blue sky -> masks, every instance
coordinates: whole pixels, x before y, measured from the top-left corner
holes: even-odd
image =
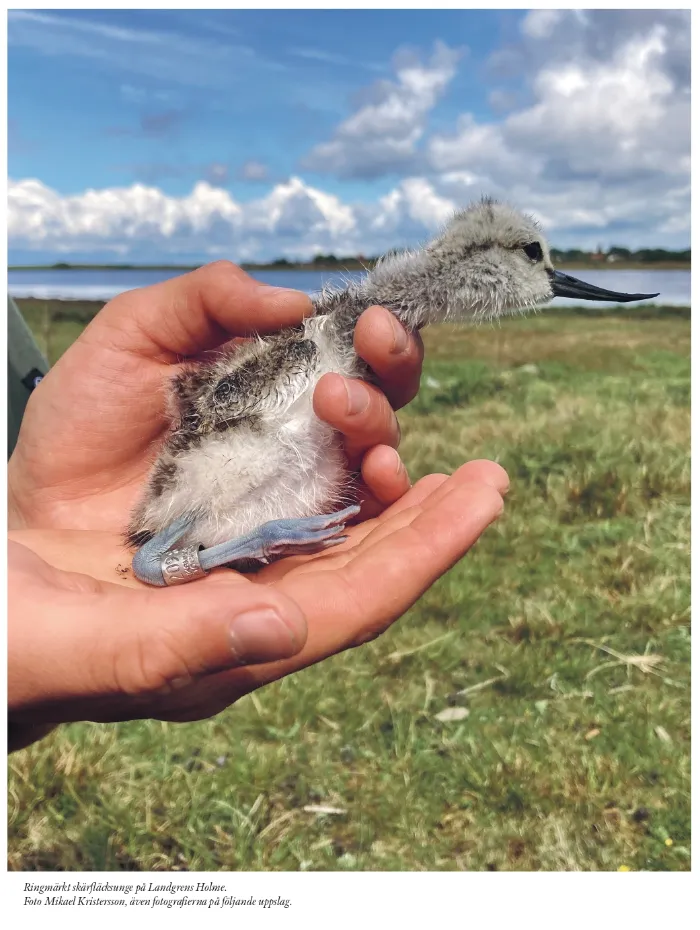
[[[457,206],[490,192],[538,215],[556,245],[612,244],[686,246],[689,240],[689,28],[684,11],[324,11],[46,10],[9,12],[9,90],[10,258],[16,261],[62,257],[166,259],[304,257],[318,251],[370,254],[427,237]]]

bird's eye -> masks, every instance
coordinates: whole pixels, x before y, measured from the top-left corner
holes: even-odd
[[[535,262],[541,261],[543,258],[543,253],[541,245],[537,242],[533,242],[523,246],[523,250],[529,259]]]

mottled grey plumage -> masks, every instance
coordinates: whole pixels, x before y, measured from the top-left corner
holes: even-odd
[[[353,331],[360,316],[371,304],[387,307],[411,330],[439,321],[485,321],[548,303],[561,287],[584,298],[628,300],[652,295],[622,295],[597,289],[553,270],[547,245],[536,222],[505,205],[486,199],[456,214],[443,231],[423,248],[387,255],[361,280],[342,289],[327,289],[313,298],[315,313],[299,327],[249,342],[180,374],[174,381],[171,400],[173,429],[162,450],[127,532],[130,543],[138,546],[166,532],[179,519],[185,528],[179,536],[186,545],[221,546],[236,536],[252,540],[249,552],[285,554],[274,521],[298,521],[298,532],[290,531],[288,551],[306,551],[335,543],[342,525],[329,528],[327,537],[319,542],[317,523],[307,523],[315,535],[307,538],[304,519],[325,513],[352,500],[352,483],[336,433],[314,415],[311,399],[317,381],[327,371],[368,379],[372,375],[353,349]],[[157,564],[160,548],[149,544],[147,572],[137,554],[134,565],[138,576],[160,584]],[[274,547],[261,544],[258,530],[263,523]]]

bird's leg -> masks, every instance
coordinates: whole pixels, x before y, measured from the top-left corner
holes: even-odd
[[[334,514],[303,518],[278,520],[265,523],[251,533],[207,549],[200,553],[200,563],[205,570],[242,560],[254,559],[264,563],[290,555],[315,553],[342,543],[347,537],[341,534],[345,527],[345,523],[359,512],[360,506],[354,505]]]
[[[134,557],[132,566],[137,579],[153,585],[162,586],[184,583],[202,577],[213,568],[242,561],[255,560],[263,564],[285,556],[319,552],[344,542],[347,537],[342,534],[346,521],[359,513],[360,507],[353,505],[335,514],[295,519],[285,519],[267,522],[252,532],[204,550],[199,546],[191,546],[181,549],[171,548],[185,533],[192,523],[192,518],[182,517],[141,547]]]
[[[179,518],[164,530],[159,533],[141,547],[136,553],[132,561],[132,567],[134,574],[140,581],[157,586],[165,586],[175,582],[168,580],[164,572],[166,559],[188,551],[189,550],[176,550],[172,548],[182,537],[194,522],[192,517],[184,516]],[[194,547],[194,555],[199,547]]]

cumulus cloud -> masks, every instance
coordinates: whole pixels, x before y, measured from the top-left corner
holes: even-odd
[[[427,179],[419,177],[404,179],[396,188],[379,200],[378,207],[369,221],[369,227],[373,234],[381,233],[388,238],[394,237],[396,244],[404,244],[424,237],[426,232],[435,230],[447,221],[456,209],[456,202],[439,194]]]
[[[438,41],[429,62],[423,63],[410,53],[401,53],[395,59],[396,80],[378,80],[358,99],[355,111],[338,126],[331,140],[315,146],[303,162],[304,167],[321,172],[329,172],[345,178],[372,178],[414,165],[418,144],[425,131],[426,118],[454,76],[461,52]]]
[[[686,86],[679,82],[683,70],[668,52],[679,47],[682,19],[675,17],[655,19],[607,19],[599,10],[576,16],[572,11],[533,11],[523,20],[523,34],[536,45],[559,43],[561,29],[579,51],[576,56],[555,54],[536,66],[530,78],[532,101],[528,106],[510,113],[501,122],[479,123],[470,113],[461,116],[453,133],[436,135],[428,143],[428,161],[436,176],[465,171],[477,177],[481,186],[514,200],[525,208],[538,210],[550,228],[575,231],[614,228],[639,236],[642,231],[633,227],[646,221],[663,230],[689,223],[689,99]],[[610,36],[601,26],[618,33],[618,43],[609,48]]]
[[[261,198],[245,202],[236,202],[229,192],[200,180],[185,197],[170,197],[157,187],[139,184],[62,196],[37,180],[10,181],[8,191],[8,231],[11,249],[56,254],[110,254],[142,261],[169,256],[227,257],[236,260],[264,260],[280,256],[305,259],[319,253],[376,255],[390,248],[414,245],[435,232],[458,207],[475,199],[487,190],[534,213],[557,245],[593,247],[599,240],[637,246],[662,244],[672,248],[687,246],[687,190],[679,188],[660,200],[649,199],[644,181],[631,184],[613,198],[604,198],[594,181],[579,181],[565,187],[552,184],[533,198],[528,183],[486,188],[479,175],[463,170],[447,171],[432,179],[417,176],[404,179],[375,202],[350,204],[295,177],[273,187]]]
[[[305,256],[346,241],[348,248],[357,248],[356,221],[353,209],[334,196],[307,186],[298,177],[277,185],[263,198],[243,204],[236,202],[227,191],[203,181],[198,182],[187,197],[170,197],[156,187],[136,183],[129,187],[87,191],[78,195],[62,196],[36,179],[8,183],[8,232],[13,248],[41,249],[59,252],[101,251],[141,257],[160,254],[196,253],[244,258],[267,257],[282,254]]]
[[[454,211],[456,204],[422,178],[404,179],[393,192],[371,204],[346,204],[338,197],[306,184],[301,178],[293,177],[269,190],[264,196],[241,204],[227,191],[200,180],[185,197],[170,197],[157,187],[137,183],[127,187],[87,191],[78,195],[62,196],[36,179],[8,183],[8,234],[13,248],[64,253],[104,252],[145,260],[153,256],[186,254],[239,259],[268,259],[282,255],[292,258],[306,258],[318,253],[373,254],[394,246],[408,244],[434,230]]]

